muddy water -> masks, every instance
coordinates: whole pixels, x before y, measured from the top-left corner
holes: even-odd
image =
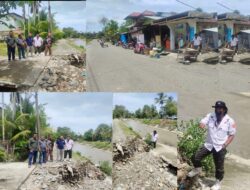
[[[94,148],[88,145],[77,143],[75,143],[73,150],[73,151],[77,152],[77,151],[81,153],[81,155],[88,158],[93,162],[96,164],[99,164],[100,161],[109,161],[110,165],[112,162],[112,153],[108,151],[105,151],[100,149]]]
[[[159,138],[158,142],[164,144],[171,146],[177,147],[177,135],[174,133],[160,128],[156,128],[150,127],[146,125],[141,123],[141,122],[133,120],[125,120],[126,124],[131,127],[142,136],[145,137],[148,133],[152,134],[153,130],[157,130]]]

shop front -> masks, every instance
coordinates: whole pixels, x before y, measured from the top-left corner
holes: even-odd
[[[170,35],[169,37],[170,43],[170,50],[175,50],[179,48],[179,44],[178,41],[182,38],[184,46],[188,45],[193,39],[195,35],[195,33],[199,33],[204,30],[204,29],[209,28],[217,27],[216,17],[216,13],[207,13],[195,11],[187,11],[182,13],[181,13],[170,16],[165,18],[166,19],[160,23],[164,25],[168,26]]]

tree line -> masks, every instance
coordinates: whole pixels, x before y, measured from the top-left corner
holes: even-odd
[[[70,135],[71,138],[76,141],[78,140],[93,141],[102,141],[111,142],[112,138],[112,126],[102,123],[103,124],[99,124],[96,129],[90,129],[85,132],[82,134],[77,133],[73,131],[68,127],[58,127],[56,133],[56,137],[62,136],[67,137],[65,136]]]
[[[167,118],[175,116],[177,116],[177,103],[170,95],[169,97],[163,93],[158,93],[156,98],[155,99],[155,104],[149,105],[145,105],[141,108],[139,108],[133,112],[128,110],[124,105],[115,105],[113,112],[113,118],[130,118],[149,119],[154,119],[158,118],[160,119]],[[160,107],[160,108],[158,111],[156,107],[157,103]]]
[[[119,39],[120,38],[120,34],[123,33],[128,32],[128,26],[132,24],[132,20],[127,20],[123,23],[119,25],[120,24],[116,21],[112,19],[109,19],[105,17],[102,17],[99,21],[103,28],[101,31],[97,32],[87,32],[83,34],[86,39],[98,39],[103,38],[106,40],[111,41],[115,41]]]
[[[90,129],[87,131],[81,136],[78,137],[81,139],[82,139],[86,141],[102,141],[111,142],[112,140],[112,126],[110,125],[104,124],[100,124],[95,130],[91,129]]]

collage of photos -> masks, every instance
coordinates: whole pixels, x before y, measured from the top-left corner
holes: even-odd
[[[29,1],[19,0],[17,1],[0,1],[0,190],[248,190],[250,186],[250,127],[250,4],[249,0],[212,0],[208,1],[186,0],[52,0]]]

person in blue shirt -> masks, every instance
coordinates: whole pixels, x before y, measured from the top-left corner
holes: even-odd
[[[57,161],[63,161],[63,155],[65,143],[64,137],[62,135],[61,137],[57,139],[56,143],[57,147]]]
[[[25,54],[26,42],[22,35],[23,34],[19,34],[17,39],[17,43],[18,51],[19,60],[24,59],[25,59]]]
[[[29,33],[28,37],[26,38],[27,50],[27,57],[30,52],[32,58],[34,50],[34,46],[33,42],[34,44],[33,40],[34,36],[33,38],[32,33]]]
[[[46,139],[43,137],[42,136],[39,142],[39,164],[46,163],[46,158],[47,146]]]

